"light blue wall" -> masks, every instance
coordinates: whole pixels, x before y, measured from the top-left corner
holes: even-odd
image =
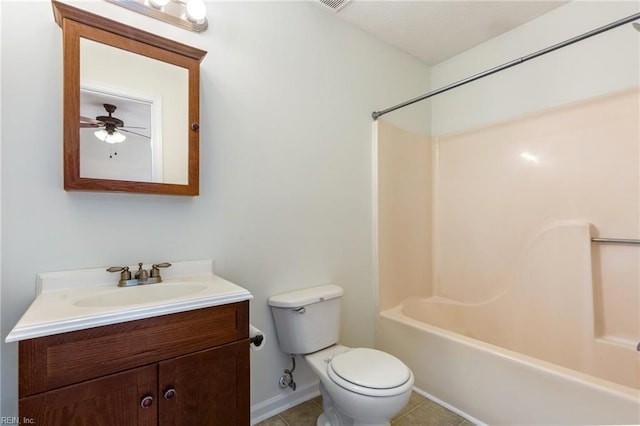
[[[432,111],[433,135],[441,135],[511,118],[520,115],[640,85],[640,38],[630,23],[542,56],[433,98]],[[438,88],[530,54],[639,12],[640,1],[573,1],[512,30],[432,67],[431,76],[432,87]]]

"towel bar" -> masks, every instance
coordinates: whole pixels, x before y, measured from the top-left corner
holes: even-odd
[[[595,237],[590,239],[593,242],[603,243],[624,244],[640,244],[640,239],[631,239],[609,238],[597,238]]]

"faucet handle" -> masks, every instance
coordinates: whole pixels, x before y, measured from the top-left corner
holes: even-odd
[[[120,280],[130,280],[131,278],[131,273],[128,266],[123,266],[125,267],[110,267],[106,269],[106,271],[111,272],[121,272]]]
[[[154,278],[156,277],[160,277],[160,273],[159,268],[167,268],[173,265],[170,264],[172,263],[166,262],[162,262],[164,263],[154,264],[152,265],[150,273],[150,276]]]

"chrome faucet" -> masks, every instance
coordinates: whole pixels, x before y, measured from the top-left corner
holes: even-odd
[[[158,283],[162,282],[159,268],[167,268],[171,266],[171,264],[167,262],[157,264],[153,264],[149,272],[143,268],[143,263],[139,261],[138,265],[139,267],[133,279],[128,266],[120,267],[110,267],[106,269],[109,272],[120,272],[120,279],[117,286],[124,287],[147,284]]]

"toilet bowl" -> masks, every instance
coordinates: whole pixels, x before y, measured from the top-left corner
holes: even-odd
[[[293,355],[302,355],[307,363],[320,380],[320,389],[323,399],[323,413],[317,420],[317,426],[337,426],[350,425],[385,426],[390,424],[389,419],[398,414],[408,402],[414,381],[413,373],[403,362],[391,355],[375,349],[346,347],[338,344],[340,317],[340,301],[343,291],[341,287],[334,285],[324,285],[277,295],[269,298],[279,344],[284,352]]]
[[[372,349],[360,348],[353,349],[338,344],[303,357],[320,381],[320,388],[323,399],[323,414],[317,421],[317,426],[359,425],[378,426],[389,425],[389,419],[401,411],[408,402],[414,381],[413,373],[406,365],[396,358],[384,352]]]

